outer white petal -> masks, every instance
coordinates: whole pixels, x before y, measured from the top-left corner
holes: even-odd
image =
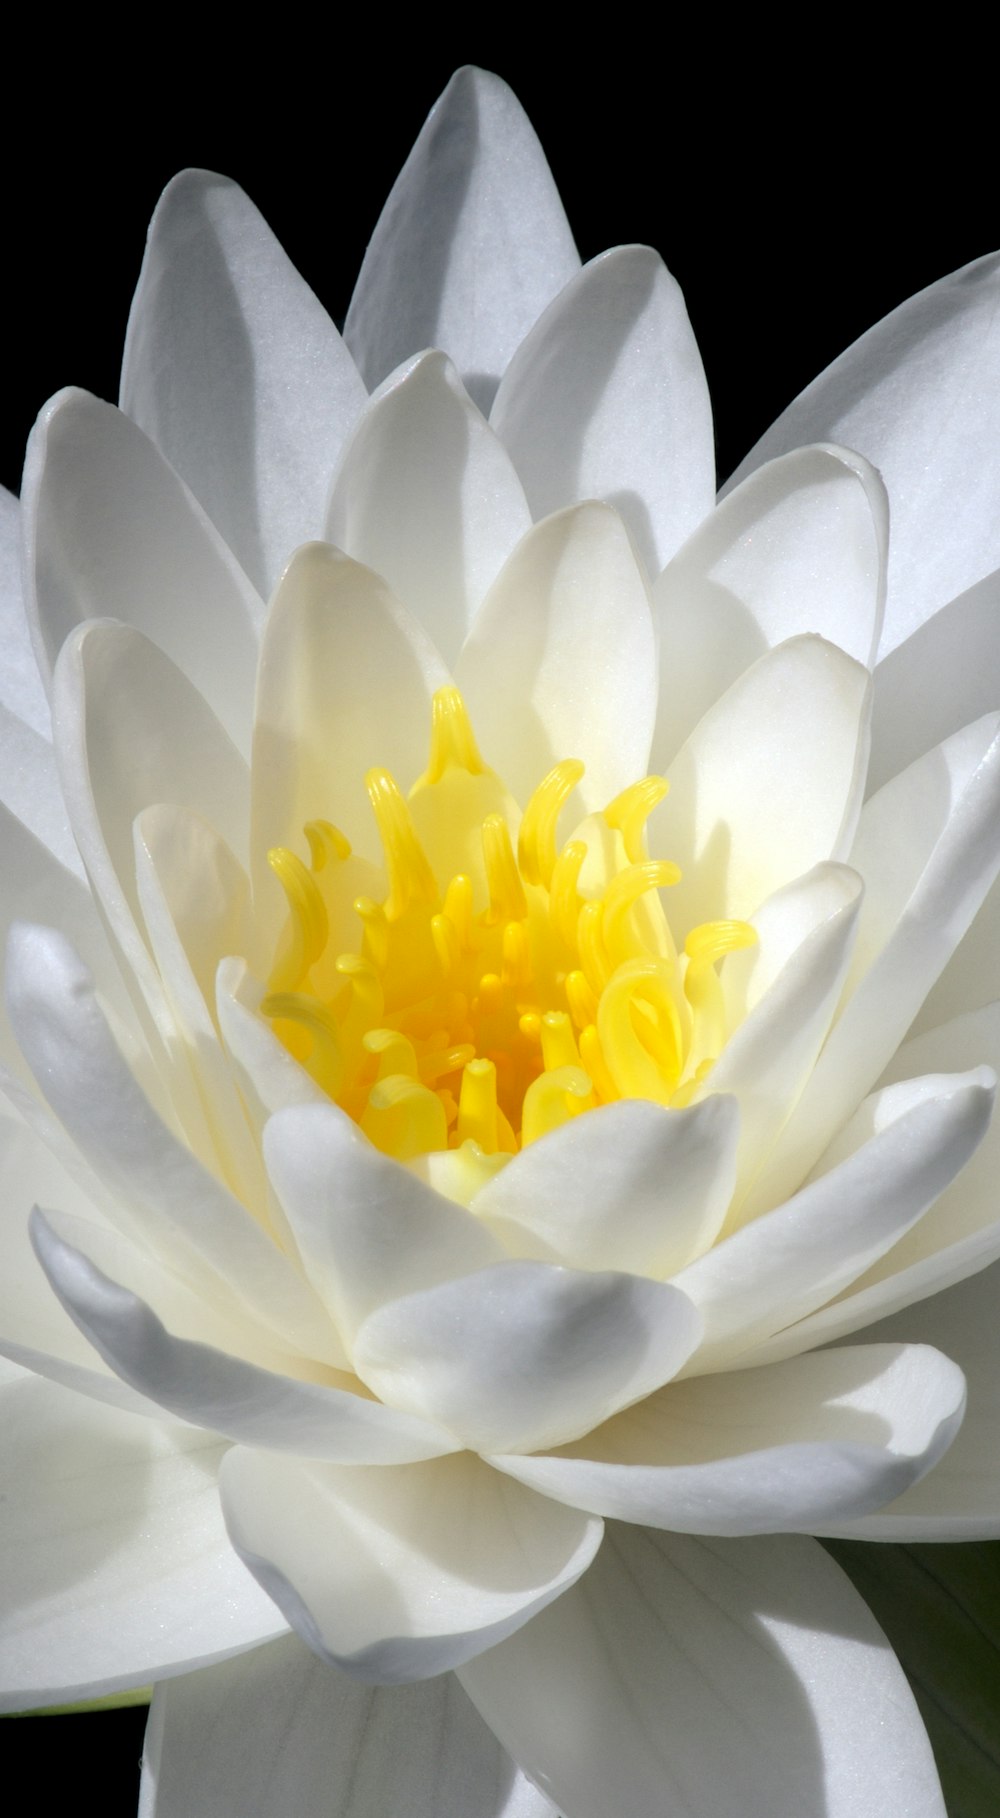
[[[73,837],[60,787],[55,755],[50,740],[0,702],[0,802],[45,848],[68,873],[80,878],[83,870]]]
[[[1000,1264],[995,1264],[968,1280],[872,1327],[872,1336],[881,1341],[913,1339],[938,1345],[961,1365],[968,1383],[968,1409],[957,1439],[931,1474],[877,1513],[850,1523],[823,1523],[819,1532],[852,1534],[859,1538],[928,1542],[1000,1538],[1000,1294]]]
[[[139,428],[113,407],[76,390],[59,393],[39,419],[28,446],[23,490],[29,609],[38,662],[48,674],[73,626],[88,618],[115,617],[147,635],[177,663],[218,715],[241,750],[248,750],[257,638],[263,614],[263,603],[185,485]]]
[[[265,1154],[269,1175],[281,1200],[310,1275],[347,1338],[352,1337],[360,1321],[381,1304],[484,1267],[503,1256],[499,1245],[468,1211],[424,1185],[409,1169],[379,1153],[344,1112],[328,1101],[280,1111],[266,1127]]]
[[[431,722],[430,696],[449,676],[415,617],[402,607],[374,573],[325,544],[312,544],[296,553],[274,597],[262,647],[256,707],[253,766],[253,848],[255,892],[261,903],[281,897],[264,861],[269,847],[280,844],[303,848],[303,824],[317,818],[334,822],[360,851],[379,858],[378,839],[363,777],[373,765],[388,769],[405,792],[426,766]]]
[[[488,1224],[511,1254],[590,1269],[616,1269],[663,1279],[709,1247],[717,1234],[732,1196],[739,1115],[735,1100],[718,1094],[687,1110],[672,1111],[642,1100],[627,1100],[587,1113],[524,1149],[473,1197],[472,1211]]]
[[[455,677],[465,697],[484,753],[523,806],[552,765],[573,756],[587,765],[579,791],[587,810],[597,810],[645,772],[656,711],[655,643],[648,591],[622,520],[610,507],[590,503],[555,514],[528,534],[507,563],[490,592],[456,666]]]
[[[249,974],[244,961],[233,957],[220,963],[216,984],[216,1007],[223,1040],[252,1124],[260,1140],[266,1120],[275,1111],[302,1104],[329,1104],[327,1096],[282,1045],[258,1008],[266,992]]]
[[[23,604],[21,568],[21,508],[19,500],[4,487],[0,487],[0,653],[0,704],[42,737],[50,735],[49,711],[45,692],[38,670]]]
[[[723,1367],[843,1291],[920,1218],[973,1154],[989,1125],[996,1077],[984,1067],[965,1075],[939,1076],[893,1088],[862,1107],[844,1131],[840,1158],[786,1203],[757,1218],[680,1273],[675,1282],[695,1301],[706,1319],[706,1340],[693,1362],[697,1372]]]
[[[571,233],[541,147],[518,101],[500,79],[475,68],[464,68],[454,75],[428,119],[388,199],[366,253],[345,326],[345,337],[370,390],[408,356],[427,346],[447,347],[481,408],[488,409],[498,380],[517,346],[542,311],[580,267]]]
[[[133,301],[123,361],[121,405],[183,476],[265,599],[295,546],[320,532],[329,482],[345,435],[365,400],[365,390],[352,359],[327,314],[293,267],[257,210],[236,183],[209,172],[189,169],[170,182],[153,215],[139,284]]]
[[[759,1184],[759,1204],[775,1203],[810,1170],[838,1128],[881,1074],[979,908],[1000,867],[1000,733],[993,715],[931,752],[866,804],[852,858],[869,881],[848,999],[788,1125],[771,1168]],[[996,985],[987,981],[981,1002],[995,994]]]
[[[200,1431],[123,1414],[34,1378],[2,1388],[5,1434],[0,1503],[0,1556],[6,1629],[0,1699],[6,1709],[30,1708],[133,1686],[232,1655],[284,1631],[282,1619],[234,1556],[220,1519],[215,1477],[222,1448]]]
[[[164,1682],[155,1691],[146,1733],[140,1818],[268,1818],[291,1813],[300,1818],[502,1818],[555,1818],[554,1809],[512,1764],[452,1675],[402,1688],[365,1687],[320,1663],[296,1638],[285,1638],[223,1665]]]
[[[175,1337],[144,1301],[94,1266],[84,1252],[64,1242],[38,1212],[32,1222],[33,1243],[54,1290],[77,1325],[116,1374],[171,1415],[237,1441],[299,1456],[349,1464],[403,1463],[435,1456],[457,1449],[448,1435],[336,1385],[303,1381],[261,1368],[209,1345]]]
[[[859,457],[832,447],[800,448],[751,474],[704,522],[655,583],[653,597],[660,635],[662,721],[657,744],[665,752],[675,751],[714,702],[765,651],[802,632],[815,632],[866,666],[873,664],[882,622],[888,525],[884,489],[877,473]]]
[[[710,403],[702,365],[679,287],[651,248],[630,245],[602,254],[566,285],[517,350],[499,387],[490,421],[511,453],[536,520],[587,497],[604,498],[621,512],[650,573],[656,575],[714,504],[714,452]]]
[[[868,791],[874,791],[933,746],[978,717],[996,711],[1000,698],[1000,640],[996,637],[1000,609],[1000,573],[998,569],[941,608],[878,664],[875,677],[872,747]]]
[[[998,310],[1000,255],[992,255],[971,264],[908,300],[843,354],[782,415],[737,471],[736,480],[777,454],[807,442],[832,440],[860,450],[880,471],[888,488],[892,527],[883,653],[890,651],[943,604],[1000,566],[1000,529],[995,508],[998,474],[994,452],[1000,445],[1000,314]]]
[[[707,1818],[887,1818],[945,1818],[929,1744],[905,1679],[884,1637],[848,1580],[813,1541],[797,1537],[705,1542],[626,1529],[611,1530],[599,1558],[582,1582],[520,1634],[462,1670],[461,1681],[507,1748],[561,1809],[577,1818]]]
[[[678,936],[703,919],[750,916],[765,898],[821,861],[845,857],[855,830],[867,760],[870,678],[863,667],[836,647],[812,636],[794,638],[762,656],[702,719],[676,757],[654,744],[651,767],[669,774],[671,791],[650,820],[650,850],[668,855],[682,866],[683,877],[670,894],[670,920]]]
[[[246,766],[200,694],[166,656],[145,637],[116,622],[92,621],[71,633],[59,657],[53,684],[53,723],[62,785],[75,835],[93,889],[128,966],[138,982],[161,1035],[168,1040],[173,1031],[160,980],[147,950],[135,878],[133,823],[138,812],[154,803],[171,803],[200,811],[241,859],[246,855],[249,790]]]
[[[572,1271],[532,1262],[503,1262],[477,1273],[391,1301],[370,1315],[356,1334],[353,1351],[357,1373],[388,1403],[445,1426],[473,1450],[481,1452],[534,1451],[574,1439],[675,1376],[698,1343],[702,1323],[688,1300],[672,1286],[625,1274]]]
[[[414,613],[447,662],[453,662],[480,604],[507,557],[531,525],[531,515],[517,473],[506,450],[470,400],[449,358],[441,352],[422,353],[395,373],[371,399],[347,446],[333,486],[325,533],[329,541],[378,572]]]
[[[496,1458],[491,1461],[523,1483],[576,1507],[672,1531],[724,1535],[808,1531],[876,1509],[929,1471],[954,1439],[966,1404],[963,1372],[937,1351],[921,1345],[869,1345],[802,1357],[768,1367],[692,1379],[672,1385],[552,1457]]]
[[[227,1455],[220,1475],[223,1507],[234,1546],[304,1640],[319,1656],[364,1681],[387,1684],[431,1677],[494,1645],[567,1589],[588,1566],[600,1542],[603,1524],[535,1495],[467,1454],[401,1467],[353,1468],[292,1463],[237,1447]]]
[[[323,1353],[332,1335],[326,1315],[298,1272],[251,1216],[171,1132],[148,1103],[115,1046],[95,998],[88,974],[61,937],[42,929],[19,927],[11,934],[7,980],[8,1010],[23,1051],[59,1120],[107,1190],[107,1213],[129,1233],[134,1232],[210,1296],[251,1309],[264,1326],[284,1333],[293,1349]]]

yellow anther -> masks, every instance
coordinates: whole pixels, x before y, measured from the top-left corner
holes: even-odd
[[[584,765],[579,760],[567,759],[556,765],[536,788],[525,810],[519,833],[518,854],[520,869],[527,882],[549,888],[556,859],[556,830],[558,818],[563,805],[584,773]]]
[[[580,1057],[569,1016],[564,1012],[548,1012],[541,1018],[541,1040],[545,1072],[552,1073],[563,1067],[580,1067]]]
[[[537,1010],[529,1010],[520,1015],[518,1025],[520,1033],[533,1044],[540,1045],[542,1020],[541,1015]]]
[[[667,1105],[679,1082],[683,1064],[683,1044],[678,1013],[672,994],[669,967],[662,961],[652,960],[631,960],[619,968],[601,997],[598,1009],[597,1028],[603,1054],[617,1090],[624,1097],[642,1097]]]
[[[609,980],[614,969],[609,961],[602,936],[603,906],[600,901],[592,901],[584,904],[579,913],[577,924],[577,945],[582,969],[591,988],[599,998]]]
[[[603,898],[604,912],[602,931],[605,946],[612,965],[616,966],[631,958],[642,957],[646,951],[642,942],[629,929],[628,916],[632,905],[649,890],[667,887],[679,883],[681,874],[678,867],[668,861],[646,861],[632,865],[615,876],[608,885]]]
[[[349,858],[352,850],[350,842],[342,832],[328,821],[320,819],[307,823],[303,829],[309,845],[313,871],[318,872],[332,861],[342,862]]]
[[[583,841],[574,841],[567,844],[557,858],[552,875],[550,887],[551,916],[559,933],[568,946],[575,949],[581,900],[576,887],[580,872],[587,855],[587,847]]]
[[[434,1085],[436,1081],[464,1068],[475,1058],[475,1047],[470,1043],[459,1043],[446,1048],[437,1048],[423,1057],[420,1062],[420,1077],[428,1084]]]
[[[489,921],[506,923],[523,919],[527,912],[527,905],[506,822],[500,814],[494,814],[487,817],[482,826],[482,847],[490,902]]]
[[[301,993],[278,992],[266,996],[261,1003],[261,1011],[269,1020],[289,1023],[306,1032],[311,1041],[308,1053],[301,1058],[307,1070],[325,1092],[334,1098],[341,1089],[344,1078],[344,1061],[339,1030],[332,1012],[317,1000]]]
[[[362,1045],[367,1052],[378,1059],[378,1080],[394,1076],[402,1076],[415,1080],[419,1077],[415,1051],[410,1041],[396,1030],[372,1029],[364,1035]]]
[[[620,832],[627,857],[631,864],[640,863],[645,856],[644,824],[655,807],[664,799],[669,789],[668,779],[658,776],[647,776],[624,790],[604,809],[603,816],[609,827]]]
[[[579,1045],[581,1061],[593,1084],[595,1094],[601,1103],[612,1103],[619,1099],[621,1095],[607,1066],[596,1027],[591,1023],[580,1032]]]
[[[441,966],[444,979],[450,979],[457,972],[461,959],[461,946],[455,926],[447,915],[443,913],[433,917],[431,921],[431,931],[435,949]]]
[[[353,907],[363,924],[362,943],[363,956],[378,969],[382,969],[386,964],[389,946],[389,932],[386,914],[383,907],[370,898],[358,897],[354,902]]]
[[[569,973],[565,981],[565,989],[570,1012],[577,1028],[582,1030],[595,1021],[598,999],[581,970],[575,970]]]
[[[504,927],[502,947],[503,958],[502,979],[504,986],[515,993],[523,993],[532,984],[531,949],[527,930],[522,922],[514,921]]]
[[[448,1148],[448,1138],[446,1112],[437,1094],[428,1088],[406,1077],[394,1076],[379,1081],[370,1092],[367,1106],[360,1119],[361,1128],[376,1148],[398,1160],[404,1161],[418,1155]]]
[[[438,891],[433,872],[417,837],[407,804],[389,772],[381,769],[373,769],[367,773],[365,781],[382,843],[389,882],[389,896],[384,907],[389,922],[399,919],[413,903],[437,904]]]
[[[462,1077],[457,1125],[457,1140],[459,1144],[468,1140],[476,1142],[485,1154],[496,1153],[498,1146],[496,1068],[491,1061],[484,1059],[472,1060],[465,1068]]]
[[[268,854],[268,862],[284,891],[289,911],[289,922],[286,934],[287,945],[272,982],[277,990],[292,990],[322,955],[328,938],[328,918],[323,898],[312,874],[296,855],[285,847],[275,847]]]
[[[529,1086],[524,1096],[521,1141],[522,1149],[558,1128],[595,1103],[591,1080],[581,1066],[566,1066],[552,1072],[545,1072]]]
[[[503,1003],[503,987],[500,977],[494,973],[484,973],[479,981],[478,1004],[479,1014],[486,1017],[494,1016],[501,1010]]]
[[[756,943],[757,935],[752,925],[744,921],[734,920],[721,920],[698,925],[686,937],[684,951],[692,962],[713,964],[730,952],[750,947]]]
[[[472,953],[476,945],[473,914],[473,890],[471,882],[467,876],[460,874],[452,878],[445,893],[443,911],[456,933],[461,952]]]
[[[432,720],[429,765],[420,782],[425,785],[439,782],[449,768],[455,765],[474,775],[482,774],[484,768],[466,708],[459,690],[451,684],[436,691],[432,701]]]

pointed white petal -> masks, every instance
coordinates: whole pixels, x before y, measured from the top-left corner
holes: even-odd
[[[296,1818],[482,1818],[557,1818],[553,1808],[513,1765],[451,1675],[405,1687],[365,1687],[320,1663],[296,1638],[288,1637],[221,1665],[165,1682],[155,1690],[146,1734],[139,1818],[268,1818],[293,1811]]]
[[[590,503],[554,515],[529,533],[507,563],[490,592],[455,668],[456,679],[465,697],[485,755],[523,806],[552,765],[573,756],[587,765],[579,792],[588,810],[596,810],[645,773],[656,708],[655,643],[648,591],[622,521],[611,507]]]
[[[354,1340],[354,1362],[360,1376],[388,1403],[445,1426],[478,1452],[535,1451],[574,1439],[669,1380],[683,1365],[699,1341],[702,1323],[688,1300],[672,1286],[620,1273],[579,1272],[531,1262],[507,1262],[386,1304],[363,1323]]]
[[[34,430],[26,459],[24,491],[28,608],[36,617],[36,649],[51,668],[73,626],[90,617],[115,617],[145,634],[174,660],[209,703],[241,750],[248,750],[257,638],[263,615],[262,602],[192,495],[142,431],[120,412],[80,391],[65,391],[52,400]]]
[[[590,1269],[614,1269],[664,1279],[710,1246],[718,1232],[732,1196],[739,1117],[736,1101],[718,1094],[687,1110],[670,1110],[641,1100],[627,1100],[587,1113],[524,1149],[473,1198],[472,1211],[494,1231],[510,1254]]]
[[[628,245],[600,255],[568,283],[518,348],[498,389],[490,421],[514,459],[535,520],[586,498],[603,498],[620,510],[651,575],[657,573],[713,507],[715,486],[711,411],[703,368],[679,288],[654,250]]]
[[[509,454],[469,398],[450,360],[440,352],[422,353],[389,379],[367,406],[347,446],[333,488],[325,531],[328,540],[380,574],[428,633],[446,662],[453,662],[479,606],[503,564],[531,524],[531,514]]]
[[[888,528],[884,489],[878,475],[860,457],[829,446],[796,450],[751,474],[704,522],[655,583],[653,597],[660,633],[660,665],[663,721],[657,743],[667,753],[677,749],[716,700],[764,651],[802,633],[815,632],[869,668],[873,663],[881,628]]]
[[[671,790],[650,821],[650,849],[676,860],[684,876],[670,894],[670,920],[678,936],[702,920],[748,916],[776,890],[822,861],[846,856],[860,808],[867,756],[870,679],[862,665],[816,636],[793,638],[760,658],[706,714],[676,757],[654,743],[651,768],[669,774]]]
[[[905,1811],[908,1818],[945,1818],[931,1752],[912,1695],[884,1637],[848,1580],[815,1543],[799,1536],[706,1542],[624,1529],[612,1530],[587,1578],[520,1634],[462,1670],[461,1680],[502,1742],[560,1808],[575,1818],[608,1818],[609,1812],[660,1818],[880,1818]]]
[[[344,437],[365,401],[365,390],[350,355],[325,311],[293,267],[252,202],[235,183],[205,170],[186,170],[170,182],[152,218],[140,280],[132,306],[123,362],[121,404],[184,478],[265,599],[295,547],[320,532],[329,484]]]
[[[996,710],[1000,697],[1000,645],[996,633],[1000,603],[1000,569],[942,607],[879,663],[875,675],[872,747],[868,787],[871,794],[930,748],[976,719]]]
[[[481,408],[488,409],[498,380],[517,346],[542,311],[580,267],[571,233],[541,147],[515,96],[499,78],[472,67],[457,71],[427,120],[388,199],[367,251],[345,326],[345,338],[370,389],[412,353],[431,345],[450,352]]]
[[[675,1280],[704,1313],[707,1339],[694,1360],[697,1371],[720,1368],[841,1293],[918,1220],[969,1159],[989,1126],[996,1078],[983,1067],[965,1075],[939,1076],[890,1088],[861,1107],[844,1131],[839,1159],[786,1203],[760,1216],[683,1271]]]
[[[498,1244],[468,1211],[424,1185],[409,1169],[376,1151],[345,1112],[327,1102],[280,1111],[266,1127],[265,1154],[269,1175],[281,1200],[310,1276],[347,1338],[373,1309],[406,1295],[481,1268],[503,1255]]]
[[[930,1542],[1000,1538],[1000,1264],[995,1263],[977,1275],[876,1325],[871,1333],[879,1342],[916,1341],[937,1345],[960,1365],[968,1382],[968,1408],[956,1441],[931,1473],[879,1512],[852,1522],[822,1524],[820,1533],[843,1533],[869,1539]]]
[[[827,1530],[827,1523],[867,1515],[931,1470],[954,1439],[966,1405],[963,1371],[929,1346],[885,1344],[815,1354],[775,1365],[677,1382],[552,1457],[494,1458],[493,1462],[521,1482],[580,1509],[672,1531],[724,1535]]]
[[[995,379],[1000,333],[997,308],[1000,255],[991,255],[969,265],[908,300],[843,354],[787,409],[738,470],[735,481],[775,455],[810,441],[832,440],[858,450],[880,470],[888,490],[892,523],[888,596],[882,650],[887,653],[946,602],[1000,566],[1000,531],[995,506],[998,475],[993,452],[1000,446],[1000,390]]]
[[[226,1354],[214,1346],[175,1337],[144,1301],[94,1266],[84,1252],[64,1242],[38,1212],[32,1222],[32,1238],[41,1263],[64,1307],[111,1368],[136,1390],[178,1418],[242,1443],[343,1464],[401,1463],[440,1455],[457,1448],[446,1434],[434,1431],[424,1422],[386,1408],[345,1388],[294,1379]]]
[[[215,1476],[222,1448],[200,1431],[119,1412],[30,1377],[2,1389],[5,1438],[0,1501],[0,1560],[6,1625],[0,1700],[5,1709],[31,1708],[134,1686],[239,1652],[284,1631],[284,1621],[234,1555],[220,1518]]]
[[[356,1467],[299,1464],[239,1447],[228,1453],[221,1476],[223,1506],[233,1545],[303,1639],[323,1658],[366,1682],[389,1684],[431,1677],[496,1644],[566,1590],[587,1567],[600,1543],[603,1524],[533,1494],[466,1453],[408,1466]]]

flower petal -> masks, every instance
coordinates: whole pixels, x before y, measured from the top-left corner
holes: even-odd
[[[614,1269],[664,1279],[711,1245],[717,1234],[732,1196],[739,1117],[735,1100],[717,1094],[686,1110],[670,1110],[642,1100],[627,1100],[598,1109],[574,1120],[523,1150],[473,1197],[472,1211],[492,1229],[510,1254],[587,1269]]]
[[[662,1385],[678,1372],[698,1343],[702,1324],[688,1300],[672,1286],[625,1274],[573,1271],[533,1262],[502,1262],[482,1271],[387,1303],[362,1323],[354,1342],[354,1362],[359,1375],[388,1403],[446,1427],[478,1452],[528,1452],[565,1443]]]
[[[22,515],[20,501],[4,487],[0,486],[0,705],[13,713],[26,725],[46,739],[50,737],[50,718],[46,695],[39,673],[23,602],[21,566]]]
[[[491,1461],[519,1481],[580,1509],[673,1531],[723,1535],[806,1531],[877,1509],[932,1468],[956,1436],[966,1403],[963,1373],[941,1353],[926,1346],[884,1344],[815,1354],[762,1368],[700,1377],[675,1383],[552,1457],[495,1458]]]
[[[715,487],[711,409],[702,364],[679,288],[654,250],[628,245],[600,255],[565,286],[518,348],[498,389],[490,421],[514,459],[535,520],[586,498],[602,498],[619,508],[651,575],[655,575],[713,507]]]
[[[155,1689],[146,1736],[139,1818],[268,1818],[282,1812],[305,1818],[448,1818],[557,1818],[553,1808],[507,1757],[452,1675],[402,1688],[365,1687],[319,1662],[296,1638],[287,1637],[216,1667],[164,1682]]]
[[[504,1745],[561,1809],[578,1818],[607,1818],[608,1813],[724,1818],[873,1818],[905,1810],[908,1818],[945,1818],[929,1744],[903,1673],[873,1618],[838,1567],[813,1541],[798,1537],[706,1542],[624,1528],[612,1530],[587,1578],[520,1634],[461,1670],[462,1682]]]
[[[479,606],[507,557],[530,527],[531,514],[509,454],[469,398],[450,360],[441,352],[422,353],[390,377],[371,400],[350,439],[334,483],[326,525],[327,539],[380,574],[418,619],[446,661],[453,662]]]
[[[996,1077],[984,1067],[965,1075],[939,1076],[894,1087],[861,1107],[844,1132],[838,1162],[775,1210],[762,1214],[674,1278],[703,1313],[707,1339],[697,1354],[697,1370],[718,1369],[839,1294],[916,1222],[966,1163],[989,1127]]]
[[[310,1276],[346,1337],[352,1337],[361,1320],[381,1304],[483,1267],[502,1256],[499,1246],[468,1211],[429,1188],[405,1167],[379,1153],[344,1112],[329,1102],[281,1110],[266,1127],[264,1149],[269,1175],[283,1205]]]
[[[878,1512],[851,1521],[823,1523],[820,1530],[876,1540],[921,1541],[963,1541],[1000,1538],[1000,1370],[998,1366],[998,1308],[1000,1304],[1000,1264],[995,1263],[969,1279],[882,1322],[872,1329],[876,1340],[891,1342],[902,1336],[937,1345],[960,1364],[968,1382],[968,1409],[957,1439],[933,1472]]]
[[[854,960],[850,994],[786,1129],[772,1165],[758,1184],[758,1204],[775,1204],[810,1170],[834,1134],[883,1071],[934,983],[976,914],[1000,866],[1000,735],[995,714],[957,735],[919,761],[866,804],[851,859],[866,877],[866,898]],[[995,980],[984,989],[982,1001],[996,993]]]
[[[341,1387],[299,1380],[258,1367],[213,1346],[175,1337],[143,1300],[95,1267],[84,1252],[64,1242],[38,1212],[32,1220],[32,1242],[53,1288],[66,1310],[111,1368],[136,1390],[178,1418],[246,1444],[342,1464],[403,1463],[436,1456],[456,1449],[448,1435]]]
[[[62,938],[47,930],[20,926],[11,933],[8,963],[8,1010],[23,1052],[53,1110],[107,1191],[107,1214],[154,1248],[190,1280],[204,1284],[208,1296],[244,1304],[268,1328],[287,1333],[293,1349],[322,1354],[330,1336],[328,1322],[307,1285],[258,1224],[162,1122],[143,1095],[114,1044],[93,993],[92,980]]]
[[[846,856],[860,809],[866,762],[870,680],[865,669],[834,646],[812,636],[792,639],[761,657],[704,717],[669,765],[671,793],[650,818],[650,849],[667,854],[682,867],[682,881],[670,891],[670,920],[678,935],[710,917],[749,917],[769,895],[819,862]],[[670,754],[653,747],[652,769],[663,770]]]
[[[248,751],[257,642],[264,606],[221,538],[181,480],[138,427],[122,413],[80,391],[58,393],[39,419],[28,447],[23,488],[29,613],[35,614],[35,647],[53,668],[64,641],[75,625],[89,618],[113,616],[148,636],[181,668],[216,713],[241,751]]]
[[[575,247],[548,165],[530,123],[510,89],[495,76],[469,66],[456,72],[427,120],[391,192],[368,247],[347,318],[344,335],[370,390],[412,353],[429,346],[448,348],[481,408],[488,409],[498,380],[516,347],[549,302],[580,267]]]
[[[214,1474],[223,1449],[198,1430],[121,1413],[37,1379],[25,1379],[0,1389],[4,1411],[3,1493],[0,1497],[0,1566],[6,1622],[0,1701],[5,1709],[28,1708],[103,1694],[222,1659],[284,1631],[285,1622],[235,1558],[220,1519]]]
[[[995,380],[1000,331],[997,308],[1000,256],[990,254],[909,299],[844,353],[786,410],[738,470],[736,481],[776,454],[808,442],[833,440],[859,450],[879,469],[888,489],[892,522],[888,593],[882,653],[889,652],[946,602],[1000,566],[1000,534],[995,507],[998,476],[991,452],[1000,446],[1000,395]]]
[[[277,1039],[269,1022],[258,1011],[266,992],[252,979],[244,962],[232,957],[220,963],[216,984],[216,1007],[223,1040],[251,1121],[260,1141],[267,1118],[276,1111],[300,1104],[328,1104],[327,1096]]]
[[[655,643],[648,591],[622,521],[610,507],[589,503],[554,515],[528,534],[506,564],[490,592],[455,667],[456,680],[465,697],[484,752],[523,806],[554,763],[575,756],[587,766],[580,793],[587,810],[596,810],[645,772],[656,709]]]
[[[0,703],[0,803],[53,857],[66,872],[77,878],[83,877],[83,869],[70,826],[60,786],[55,756],[50,740]]]
[[[274,845],[301,845],[303,825],[316,818],[333,821],[361,853],[379,856],[375,825],[363,777],[375,765],[389,769],[405,791],[426,766],[433,692],[449,678],[416,618],[400,605],[374,573],[329,546],[316,543],[299,551],[288,566],[273,600],[261,652],[252,771],[254,886],[258,901],[276,903],[277,929],[283,912],[278,887],[268,873],[265,854]]]
[[[996,635],[1000,598],[1000,569],[942,607],[879,663],[875,676],[872,751],[869,769],[869,794],[874,792],[935,744],[940,743],[975,719],[995,711],[1000,697],[1000,648]]]
[[[364,1681],[388,1684],[431,1677],[494,1645],[565,1591],[588,1566],[600,1543],[603,1525],[515,1485],[467,1453],[415,1465],[353,1468],[289,1463],[287,1459],[237,1448],[226,1455],[219,1483],[232,1544],[310,1647],[324,1659]]]
[[[659,627],[663,725],[658,730],[658,746],[674,752],[718,698],[765,651],[801,633],[815,632],[869,668],[873,665],[882,622],[888,525],[884,489],[877,473],[859,457],[831,446],[796,449],[753,473],[709,515],[655,583],[652,597]]]
[[[345,435],[365,401],[365,388],[346,348],[324,309],[294,268],[253,204],[237,185],[211,172],[187,169],[170,182],[153,215],[127,334],[122,375],[121,406],[182,475],[265,599],[293,549],[321,530],[329,483]]]

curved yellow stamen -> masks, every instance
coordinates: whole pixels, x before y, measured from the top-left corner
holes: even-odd
[[[377,1149],[399,1160],[406,1160],[418,1155],[448,1148],[446,1111],[437,1094],[428,1088],[408,1078],[396,1075],[380,1080],[372,1089],[360,1121],[361,1129]]]
[[[576,887],[581,869],[587,855],[587,847],[583,841],[571,841],[563,849],[557,859],[553,870],[550,888],[550,911],[552,919],[567,946],[575,947],[578,919],[582,902]]]
[[[562,807],[584,774],[584,766],[579,760],[567,759],[556,765],[532,794],[522,819],[518,842],[518,860],[522,874],[528,883],[549,888],[556,860],[556,826]]]
[[[388,771],[376,768],[367,773],[365,780],[383,848],[390,889],[385,908],[386,917],[391,922],[401,917],[410,906],[420,902],[437,904],[438,888],[433,872],[417,836],[408,807],[395,781]]]
[[[315,999],[304,994],[277,991],[265,997],[260,1006],[263,1015],[272,1020],[290,1024],[304,1031],[311,1039],[309,1051],[299,1057],[318,1085],[332,1097],[336,1097],[345,1082],[345,1064],[338,1026],[331,1011]]]
[[[416,1055],[412,1043],[398,1031],[385,1029],[372,1029],[362,1037],[362,1045],[367,1052],[378,1059],[378,1080],[394,1076],[401,1076],[414,1080],[419,1078]]]
[[[646,820],[655,808],[666,797],[670,785],[665,777],[650,775],[627,787],[602,812],[608,827],[620,831],[627,858],[632,865],[640,862],[646,857],[644,834]]]
[[[630,910],[635,902],[649,890],[669,887],[680,881],[680,868],[668,861],[648,860],[631,865],[612,879],[605,892],[602,932],[606,950],[613,967],[633,958],[642,957],[645,951],[640,940],[630,932],[628,920]]]
[[[305,824],[304,832],[309,845],[313,871],[318,872],[331,862],[342,862],[351,856],[351,844],[344,834],[331,822],[320,819]]]
[[[329,931],[327,913],[323,898],[312,874],[298,857],[287,848],[277,846],[268,852],[268,864],[285,892],[289,915],[289,923],[286,931],[287,949],[276,969],[272,984],[278,990],[293,990],[325,951]]]
[[[432,719],[429,763],[419,785],[432,785],[439,782],[450,767],[458,767],[474,775],[482,774],[484,767],[467,711],[459,690],[453,685],[448,685],[436,691],[432,699]]]
[[[569,1016],[563,1012],[548,1012],[541,1018],[541,1042],[545,1071],[551,1074],[562,1067],[580,1067],[580,1055],[573,1034]]]
[[[524,1096],[521,1138],[522,1147],[526,1147],[577,1116],[594,1103],[593,1083],[582,1067],[566,1066],[552,1072],[545,1072],[530,1084]]]
[[[680,1079],[683,1062],[683,1044],[680,1022],[671,987],[670,968],[660,960],[632,960],[618,968],[601,997],[598,1009],[597,1028],[602,1051],[616,1087],[622,1097],[642,1097],[668,1105]],[[654,1045],[661,1051],[656,1058],[650,1050]],[[643,1037],[638,1033],[637,1020],[643,1024]]]

